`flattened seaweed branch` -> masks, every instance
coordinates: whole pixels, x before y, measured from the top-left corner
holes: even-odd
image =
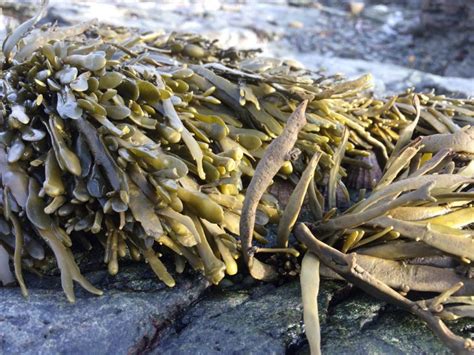
[[[466,339],[453,334],[440,318],[435,315],[427,308],[422,308],[418,303],[411,301],[373,276],[362,267],[358,262],[358,256],[356,253],[344,254],[322,242],[318,240],[304,224],[298,224],[295,231],[297,238],[307,246],[311,253],[313,253],[327,266],[353,284],[370,294],[384,301],[388,302],[409,312],[422,319],[435,334],[453,351],[460,354],[468,354],[474,352],[474,342],[470,339]]]

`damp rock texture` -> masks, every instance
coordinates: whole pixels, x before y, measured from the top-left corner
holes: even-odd
[[[299,286],[297,282],[291,282],[280,286],[259,286],[246,291],[226,291],[219,293],[214,292],[188,310],[183,317],[164,332],[162,337],[152,352],[154,354],[218,354],[267,353],[282,354],[286,353],[309,354],[309,349],[305,340]],[[321,284],[319,303],[323,354],[372,354],[389,353],[394,354],[449,353],[440,341],[417,319],[373,299],[356,290],[343,297],[343,284],[326,281]],[[474,329],[468,322],[458,322],[455,327],[459,334],[469,335]]]
[[[71,304],[65,299],[58,282],[58,277],[44,277],[41,281],[27,280],[32,290],[28,301],[23,298],[18,288],[0,288],[0,353],[7,354],[21,353],[26,354],[88,354],[99,353],[103,354],[134,353],[145,351],[154,341],[158,331],[174,321],[178,315],[200,296],[209,284],[204,279],[195,275],[188,278],[183,277],[175,288],[169,288],[156,281],[156,277],[145,265],[126,267],[117,277],[112,278],[104,271],[87,273],[88,277],[102,286],[106,291],[103,297],[91,297],[81,290],[77,290],[78,297],[75,304]]]
[[[262,2],[248,1],[195,1],[117,2],[93,2],[81,0],[67,1],[51,0],[46,21],[55,21],[64,26],[95,18],[106,24],[139,28],[146,31],[173,30],[203,34],[229,47],[262,49],[264,55],[299,60],[312,69],[324,69],[328,74],[343,73],[350,78],[371,71],[377,79],[376,94],[390,94],[413,86],[418,90],[428,90],[434,87],[441,92],[462,97],[474,95],[474,34],[472,27],[474,12],[474,2],[459,0],[364,1],[365,5],[362,12],[355,17],[346,5],[351,1],[296,1],[274,0]],[[8,24],[17,25],[34,13],[33,0],[19,2],[7,0],[0,4],[4,14],[0,14],[0,38]]]
[[[283,354],[289,348],[297,346],[303,339],[302,309],[299,285],[296,281],[280,286],[264,285],[245,290],[224,291],[212,293],[206,298],[187,311],[180,321],[170,327],[153,352],[155,354],[172,354],[176,353],[197,354],[228,353],[272,353]],[[323,310],[327,309],[332,291],[336,288],[333,283],[328,283],[323,289],[320,296],[320,302]],[[320,316],[326,316],[324,310]]]
[[[29,280],[30,300],[24,300],[18,288],[0,288],[0,348],[2,353],[43,354],[89,354],[93,353],[110,354],[124,353],[135,354],[230,354],[264,353],[283,354],[288,353],[309,354],[304,332],[300,289],[297,280],[291,280],[281,285],[257,284],[249,279],[239,280],[229,287],[226,281],[222,286],[209,288],[205,280],[194,275],[178,277],[176,288],[168,288],[155,280],[155,276],[145,265],[125,267],[117,277],[109,277],[105,271],[85,273],[88,278],[105,289],[104,297],[91,296],[78,289],[76,304],[69,304],[65,299],[56,277],[45,277],[39,281]],[[399,311],[356,290],[344,292],[344,284],[323,280],[318,301],[320,310],[323,354],[369,354],[392,353],[397,354],[448,353],[446,349],[425,325],[409,314]],[[473,336],[474,327],[468,320],[450,324],[459,335]]]
[[[201,0],[125,2],[121,1],[51,0],[47,21],[58,21],[62,26],[96,18],[103,23],[120,26],[124,25],[150,31],[156,31],[161,29],[200,33],[227,45],[242,48],[261,48],[267,55],[286,57],[304,54],[327,59],[336,59],[333,68],[346,73],[351,70],[351,60],[361,60],[373,63],[386,63],[442,76],[474,79],[474,34],[472,30],[474,15],[474,2],[470,0],[404,0],[388,1],[377,0],[355,1],[344,0],[300,1],[284,0],[248,1]],[[4,0],[0,5],[3,10],[3,19],[0,13],[0,23],[6,25],[12,16],[17,17],[13,24],[25,19],[32,13],[34,0]],[[348,4],[357,2],[365,5],[357,16],[351,12]],[[342,68],[336,61],[340,58],[347,60]],[[2,34],[4,26],[0,26],[0,38]]]

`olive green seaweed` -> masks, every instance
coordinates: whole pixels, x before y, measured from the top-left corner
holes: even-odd
[[[443,322],[473,315],[474,207],[474,100],[454,99],[433,92],[416,93],[411,89],[388,98],[378,98],[370,91],[371,75],[348,81],[339,76],[327,77],[309,70],[294,61],[260,57],[252,50],[225,49],[198,34],[147,32],[88,23],[65,27],[47,24],[35,28],[46,9],[47,1],[41,1],[38,14],[11,32],[2,44],[0,79],[0,207],[2,211],[0,241],[0,274],[5,284],[15,278],[24,297],[29,296],[22,270],[44,273],[48,260],[56,260],[67,301],[75,302],[74,280],[93,295],[103,294],[82,275],[76,259],[78,253],[99,256],[112,276],[118,273],[123,262],[147,262],[159,280],[171,288],[180,282],[179,274],[191,269],[204,275],[213,285],[246,269],[254,279],[272,281],[287,275],[300,275],[306,331],[312,354],[320,353],[319,319],[316,300],[321,276],[344,280],[421,318],[453,352],[466,353],[474,349],[473,341],[454,335]],[[410,290],[417,291],[417,301],[412,300]]]

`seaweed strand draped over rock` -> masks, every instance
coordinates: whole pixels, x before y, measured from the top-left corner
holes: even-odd
[[[34,28],[40,14],[15,29],[4,42],[0,76],[0,169],[1,184],[0,277],[4,285],[16,279],[25,297],[28,293],[22,270],[40,270],[52,254],[60,270],[63,289],[69,301],[74,302],[74,280],[92,294],[103,294],[81,275],[74,253],[100,249],[111,276],[119,273],[121,260],[146,261],[160,280],[172,288],[177,282],[174,275],[189,267],[202,273],[214,284],[237,273],[241,254],[254,277],[268,280],[282,274],[279,265],[309,249],[327,267],[371,293],[393,298],[393,288],[406,294],[410,290],[441,294],[437,298],[417,303],[424,310],[417,313],[431,325],[431,316],[448,319],[472,315],[474,288],[470,263],[474,258],[472,221],[473,145],[474,102],[429,93],[421,94],[409,90],[397,96],[379,99],[370,93],[370,74],[351,81],[310,72],[294,62],[255,57],[253,52],[222,48],[200,36],[189,34],[141,33],[125,28],[111,28],[89,24],[60,28],[52,24]],[[325,248],[300,231],[300,244],[289,237],[308,194],[307,207],[313,213],[312,228]],[[295,186],[283,213],[278,198],[271,194],[271,180],[276,186],[282,179]],[[347,262],[350,252],[357,252],[357,266],[371,277],[359,278],[336,262]],[[320,279],[306,267],[302,279],[306,301]],[[314,302],[310,306],[304,317],[313,323],[308,329],[317,331]],[[432,327],[453,349],[460,350],[459,341],[449,343],[450,337]],[[348,185],[359,192],[360,202],[354,203]],[[271,236],[270,227],[279,225],[277,244]],[[307,257],[304,265],[319,265],[312,255]],[[412,301],[396,299],[406,310]],[[372,193],[364,199],[364,190],[373,188]],[[464,348],[472,350],[472,343],[466,340]]]

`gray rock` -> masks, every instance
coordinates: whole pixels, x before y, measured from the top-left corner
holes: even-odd
[[[299,285],[296,280],[278,287],[267,285],[261,285],[248,290],[225,291],[221,293],[214,291],[187,311],[182,318],[160,334],[160,339],[151,353],[155,354],[254,354],[269,353],[282,354],[286,353],[309,354],[309,350],[305,339]],[[375,354],[388,353],[393,354],[448,353],[447,349],[424,324],[413,316],[378,301],[358,290],[354,291],[341,300],[334,296],[343,288],[343,284],[323,280],[318,300],[321,326],[322,350],[323,354]],[[450,324],[458,334],[468,337],[472,336],[472,323],[468,320]]]
[[[451,76],[464,77],[468,78],[473,76],[474,61],[474,57],[471,53],[471,55],[466,55],[462,60],[453,62],[448,65],[445,71],[444,76]],[[474,34],[472,40],[474,43]]]
[[[469,38],[471,31],[465,31],[455,26],[445,27],[441,33],[426,28],[421,22],[421,0],[411,0],[383,1],[386,5],[375,5],[378,1],[366,1],[366,8],[360,16],[351,16],[347,9],[347,1],[291,1],[305,6],[288,6],[288,1],[278,0],[262,2],[251,1],[195,0],[185,0],[177,2],[159,1],[126,2],[117,0],[105,2],[51,0],[47,20],[61,24],[72,24],[97,18],[102,23],[120,26],[125,25],[147,31],[174,30],[196,32],[218,40],[225,47],[235,46],[243,49],[259,48],[266,50],[267,54],[276,55],[282,50],[296,56],[317,54],[322,56],[357,59],[410,67],[423,71],[455,77],[474,78],[471,60],[474,46]],[[441,11],[442,16],[453,16],[460,11],[472,17],[474,5],[464,5],[462,0],[450,1],[442,0],[443,6],[457,10],[453,14],[449,11]],[[14,0],[8,0],[0,5],[5,11],[16,6]],[[0,16],[0,23],[6,23],[6,17]],[[30,4],[28,14],[36,8]],[[424,1],[435,5],[438,1]],[[2,26],[0,26],[0,39],[2,36]]]
[[[208,283],[199,276],[191,275],[180,277],[175,288],[165,288],[146,267],[142,265],[126,267],[115,277],[107,276],[106,272],[90,272],[87,277],[106,292],[102,297],[90,296],[78,288],[76,305],[67,303],[58,283],[57,277],[46,277],[40,280],[29,278],[30,300],[22,299],[18,288],[0,288],[0,348],[3,353],[48,354],[72,353],[83,354],[99,353],[103,354],[130,353],[174,354],[263,353],[285,354],[289,352],[303,354],[308,353],[304,330],[299,283],[294,281],[278,286],[267,284],[247,286],[242,283],[227,282],[227,288],[213,288],[201,299]],[[424,324],[409,314],[401,312],[358,291],[340,297],[344,284],[323,280],[318,301],[320,312],[323,352],[327,354],[434,353],[446,353],[446,349]],[[472,337],[473,326],[471,321],[461,321],[453,325],[458,334]]]
[[[98,297],[89,295],[76,287],[77,300],[75,304],[68,304],[56,278],[47,277],[39,281],[35,279],[28,280],[30,295],[29,301],[22,297],[18,288],[0,288],[0,352],[10,354],[18,353],[27,354],[62,354],[66,353],[87,354],[112,354],[143,351],[153,343],[157,331],[173,321],[177,315],[199,297],[209,283],[197,275],[180,278],[176,288],[167,288],[149,271],[146,265],[126,267],[115,279],[102,272],[85,274],[94,284],[105,290],[104,296]]]
[[[363,12],[365,16],[371,19],[382,22],[386,22],[387,21],[389,17],[391,12],[387,5],[378,4],[377,5],[373,5],[365,8]]]
[[[377,95],[382,95],[400,93],[410,87],[414,87],[418,90],[429,90],[434,88],[441,93],[448,93],[452,95],[463,97],[469,97],[474,96],[474,78],[469,78],[445,77],[391,64],[373,62],[357,59],[349,59],[323,56],[316,53],[301,53],[296,55],[285,53],[281,51],[277,54],[283,57],[287,57],[298,60],[310,69],[318,70],[323,69],[328,74],[333,74],[338,73],[345,74],[349,79],[358,76],[368,73],[371,73],[374,79],[374,90]]]
[[[282,286],[262,285],[249,290],[229,291],[220,293],[214,292],[190,309],[177,324],[173,325],[161,339],[158,345],[154,350],[153,354],[206,354],[229,353],[271,353],[284,354],[288,348],[295,346],[303,341],[302,307],[300,294],[299,283],[292,282]],[[324,321],[332,293],[342,286],[329,282],[322,287],[319,299],[322,321]]]
[[[327,322],[322,328],[322,352],[328,354],[395,354],[446,353],[447,351],[444,346],[423,323],[411,315],[392,308],[362,293],[358,293],[357,295],[334,307],[333,307]]]

